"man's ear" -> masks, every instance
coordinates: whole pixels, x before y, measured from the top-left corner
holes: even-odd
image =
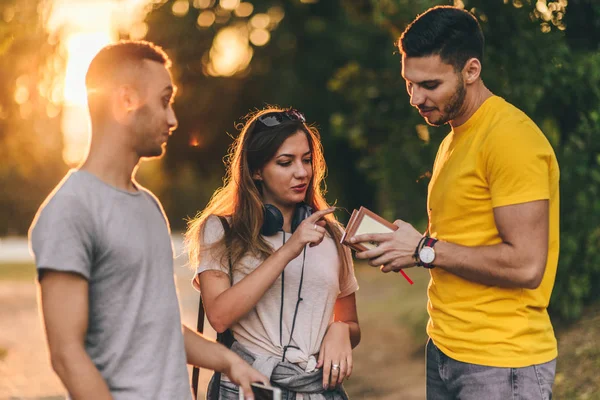
[[[462,72],[464,82],[467,84],[471,84],[477,81],[480,77],[481,72],[482,68],[480,60],[476,58],[471,58],[466,62]]]
[[[119,121],[124,121],[133,112],[141,106],[141,98],[139,92],[131,85],[121,85],[115,89],[113,97],[113,107],[115,118]]]

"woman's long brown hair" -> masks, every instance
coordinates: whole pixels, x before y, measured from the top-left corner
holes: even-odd
[[[252,174],[264,166],[273,156],[287,138],[301,130],[306,134],[312,154],[312,163],[313,175],[306,194],[305,202],[315,211],[325,209],[329,207],[324,197],[326,168],[319,132],[314,128],[298,120],[283,122],[275,127],[264,128],[255,136],[256,120],[262,115],[276,111],[287,111],[281,108],[269,107],[248,116],[240,134],[231,146],[226,162],[227,170],[223,186],[215,192],[205,209],[189,222],[185,240],[192,266],[199,266],[203,247],[203,236],[206,220],[212,215],[229,217],[231,228],[230,249],[226,251],[225,237],[213,245],[211,250],[216,250],[222,265],[227,265],[226,257],[230,256],[234,270],[238,261],[247,253],[265,259],[273,253],[273,248],[260,234],[264,217],[263,204],[260,188],[252,178]],[[327,230],[334,240],[341,264],[340,273],[340,283],[345,280],[352,265],[350,258],[340,243],[343,228],[332,213],[325,217]]]

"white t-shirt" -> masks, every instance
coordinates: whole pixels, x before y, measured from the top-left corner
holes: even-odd
[[[329,324],[333,321],[334,305],[337,299],[352,294],[359,288],[352,268],[340,286],[339,275],[342,264],[333,238],[326,236],[318,246],[306,248],[306,257],[304,263],[304,275],[301,294],[301,298],[292,339],[289,344],[298,348],[289,348],[286,353],[286,360],[297,364],[308,371],[313,370],[317,354]],[[285,267],[285,277],[282,336],[280,342],[281,274],[251,311],[231,326],[235,339],[253,353],[257,355],[282,357],[283,347],[288,345],[297,300],[303,261],[303,252]],[[195,278],[205,270],[219,270],[229,274],[229,268],[226,257],[222,266],[216,252],[206,248],[201,254],[200,263],[197,267]],[[233,281],[234,285],[259,266],[264,261],[247,254],[234,267]],[[223,227],[218,217],[212,216],[207,219],[204,229],[204,247],[216,243],[224,234]],[[283,245],[283,231],[264,239],[276,250]],[[344,254],[352,264],[350,251],[345,248]],[[291,233],[285,233],[286,241],[291,237]],[[194,278],[194,284],[197,289],[197,282]]]

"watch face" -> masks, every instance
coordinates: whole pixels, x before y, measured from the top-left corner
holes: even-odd
[[[432,247],[424,246],[420,251],[419,256],[420,260],[424,263],[429,264],[433,262],[435,258],[435,253],[433,248]]]

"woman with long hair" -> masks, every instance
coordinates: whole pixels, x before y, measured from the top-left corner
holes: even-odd
[[[216,191],[206,208],[189,224],[186,239],[192,266],[196,268],[194,284],[201,292],[208,320],[217,332],[231,331],[234,339],[232,349],[269,378],[272,385],[281,388],[284,399],[347,399],[342,383],[352,372],[352,349],[361,341],[354,293],[358,289],[350,251],[339,243],[343,230],[323,196],[323,185],[326,168],[319,132],[306,124],[304,116],[296,110],[270,107],[248,117],[230,152],[224,186]],[[209,385],[209,399],[238,399],[238,388],[223,375],[216,390]]]

